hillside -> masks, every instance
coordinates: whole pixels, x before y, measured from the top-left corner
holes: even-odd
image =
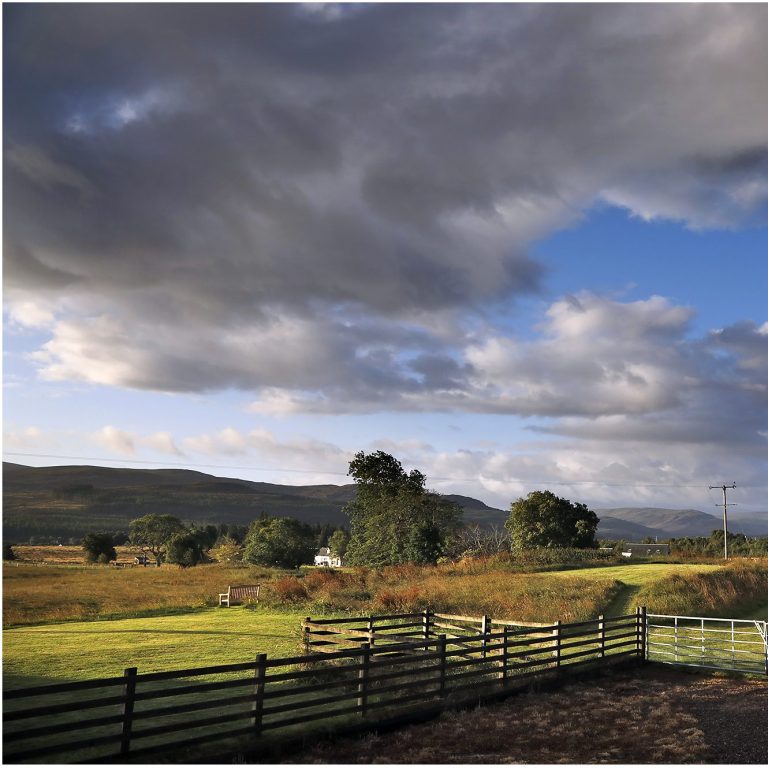
[[[355,484],[291,486],[212,476],[201,472],[179,469],[150,470],[86,466],[32,467],[5,462],[3,466],[3,534],[7,540],[26,541],[31,536],[79,538],[91,530],[127,530],[130,520],[150,513],[175,515],[186,521],[201,524],[222,523],[246,525],[263,512],[272,515],[294,517],[310,524],[346,525],[348,521],[341,508],[355,495]],[[507,514],[471,497],[449,496],[465,510],[464,520],[482,525],[503,524]]]
[[[80,539],[89,530],[127,531],[129,520],[150,513],[175,515],[186,521],[201,524],[247,524],[261,513],[294,517],[312,524],[346,525],[347,519],[341,509],[355,494],[355,484],[292,486],[221,477],[186,469],[135,469],[86,466],[31,467],[3,462],[3,533],[8,541],[26,541],[32,536]],[[662,540],[672,537],[708,535],[722,524],[720,518],[694,509],[632,508],[595,509],[600,518],[598,537],[610,539],[640,540],[654,536]],[[447,495],[464,509],[464,521],[486,527],[503,525],[508,515],[507,511],[492,507],[475,498],[459,495]],[[730,531],[756,535],[768,535],[768,515],[742,514],[731,515]]]
[[[641,539],[647,536],[658,536],[659,540],[671,538],[698,536],[709,536],[713,530],[722,528],[722,518],[693,509],[676,509],[645,507],[624,507],[595,510],[601,520],[598,530],[598,535],[605,538]],[[768,513],[755,514],[729,515],[729,533],[743,533],[749,535],[768,535]]]

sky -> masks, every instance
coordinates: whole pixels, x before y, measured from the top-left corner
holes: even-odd
[[[36,466],[59,464],[195,468],[217,475],[292,484],[343,483],[354,452],[383,450],[425,473],[431,489],[470,495],[502,508],[534,489],[545,489],[595,507],[635,506],[694,507],[717,515],[718,484],[737,483],[729,498],[743,512],[768,512],[768,62],[767,5],[177,4],[5,4],[3,8],[4,124],[3,245],[3,447],[5,459]]]

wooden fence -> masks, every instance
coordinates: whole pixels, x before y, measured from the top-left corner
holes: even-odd
[[[627,657],[644,658],[644,616],[640,609],[636,614],[568,624],[559,622],[531,627],[504,621],[429,613],[345,619],[307,619],[304,630],[307,647],[322,652],[272,660],[262,653],[248,662],[174,671],[139,674],[136,668],[125,669],[124,676],[4,691],[4,761],[70,762],[147,761],[170,749],[177,750],[176,759],[185,759],[183,749],[224,738],[239,739],[227,746],[258,749],[258,736],[275,731],[285,735],[304,734],[318,723],[325,730],[342,730],[358,722],[370,723],[442,709],[486,696],[500,695],[539,678],[556,677],[560,670],[607,663]]]

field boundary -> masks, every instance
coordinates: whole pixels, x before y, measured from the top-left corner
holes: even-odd
[[[559,621],[531,627],[504,620],[425,613],[339,619],[306,619],[305,634],[311,643],[332,643],[321,652],[270,660],[265,653],[243,663],[142,674],[133,666],[121,676],[6,691],[4,698],[4,761],[11,762],[35,761],[56,755],[55,762],[90,762],[123,761],[157,755],[168,749],[182,749],[221,739],[253,740],[271,732],[300,735],[319,725],[327,732],[342,730],[361,722],[369,726],[462,705],[469,701],[505,693],[579,668],[600,667],[622,660],[645,659],[645,613],[640,608],[636,613],[567,624]]]

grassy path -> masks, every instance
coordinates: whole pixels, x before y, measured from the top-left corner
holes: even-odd
[[[642,587],[649,583],[676,573],[700,572],[719,568],[720,565],[678,564],[652,563],[614,566],[590,569],[579,569],[551,572],[547,575],[562,577],[578,576],[584,578],[589,578],[609,580],[615,579],[621,582],[624,586],[608,605],[602,608],[604,615],[609,616],[621,615],[633,612],[636,607],[635,597]]]
[[[234,607],[226,609],[204,609],[191,614],[160,617],[59,623],[3,630],[3,676],[6,687],[121,675],[126,667],[137,666],[141,673],[247,661],[262,651],[277,657],[293,656],[299,649],[301,621],[306,612],[279,612]]]

